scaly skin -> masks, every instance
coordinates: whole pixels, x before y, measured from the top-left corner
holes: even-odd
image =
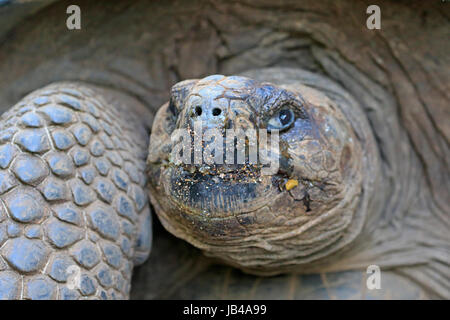
[[[329,81],[297,71],[283,71],[282,81],[276,85],[238,77],[212,76],[202,80],[188,80],[173,87],[171,101],[160,109],[155,119],[147,162],[150,181],[150,196],[156,212],[166,229],[203,250],[207,255],[252,274],[265,275],[284,273],[320,273],[320,281],[313,277],[312,285],[320,289],[324,285],[330,297],[345,298],[351,288],[358,288],[351,297],[366,297],[358,271],[350,272],[349,283],[329,284],[327,278],[344,279],[343,275],[330,272],[361,269],[372,263],[397,271],[434,269],[439,277],[449,265],[433,246],[412,246],[402,241],[389,242],[393,230],[377,223],[381,209],[375,204],[382,184],[378,178],[379,160],[372,133],[368,128],[363,111]],[[151,118],[136,100],[118,92],[78,83],[58,83],[32,93],[3,115],[0,136],[0,200],[0,297],[6,299],[31,299],[128,298],[132,267],[146,260],[151,245],[151,217],[146,195],[145,161],[148,135],[146,123]],[[238,127],[243,124],[264,128],[279,105],[290,105],[295,111],[297,121],[280,135],[280,170],[270,178],[258,176],[258,166],[248,169],[187,167],[193,174],[171,162],[168,156],[171,148],[170,133],[176,127],[189,127],[192,108],[199,104],[189,103],[190,94],[200,98],[205,114],[220,106],[225,116],[212,119],[205,115],[201,120],[207,125]],[[425,277],[409,283],[387,270],[389,281],[380,297],[405,297],[446,296],[445,282],[437,285]],[[192,193],[193,179],[214,192]],[[68,270],[73,266],[81,271],[79,281],[74,284]],[[302,84],[309,77],[327,96]],[[287,179],[297,179],[301,184],[286,191]],[[210,261],[199,262],[195,272],[203,271]],[[307,280],[311,277],[293,274],[293,285],[300,279]],[[263,79],[272,77],[263,71],[254,75]],[[255,185],[252,193],[242,192],[250,184]],[[219,195],[228,202],[213,201]],[[384,235],[388,243],[379,240],[378,234]],[[224,288],[231,279],[228,271]],[[197,280],[208,280],[207,274]]]
[[[445,240],[445,226],[435,217],[419,209],[404,217],[400,211],[385,211],[386,199],[393,199],[384,172],[385,168],[378,149],[392,141],[375,141],[375,130],[368,120],[367,110],[347,91],[326,77],[301,70],[273,68],[249,71],[245,75],[259,81],[253,81],[248,78],[212,76],[201,80],[183,81],[173,88],[170,102],[161,108],[155,118],[149,150],[150,199],[163,225],[168,231],[198,247],[208,256],[254,275],[266,275],[293,273],[293,279],[311,274],[321,274],[324,285],[327,276],[341,278],[340,271],[354,270],[355,279],[370,265],[376,265],[395,278],[383,283],[378,298],[401,297],[448,297],[448,244]],[[247,115],[247,122],[258,128],[265,128],[272,111],[280,101],[291,105],[297,116],[296,123],[280,135],[280,169],[273,180],[262,178],[250,194],[240,187],[254,183],[245,177],[254,177],[255,170],[233,172],[240,178],[230,182],[220,178],[220,173],[230,168],[224,167],[206,169],[201,165],[197,167],[176,165],[168,155],[172,147],[170,136],[172,130],[189,126],[190,110],[199,104],[207,113],[217,108],[222,108],[231,123],[205,117],[201,119],[207,124],[221,128],[246,122],[233,115]],[[196,275],[191,273],[179,276],[175,282],[186,281],[180,288],[198,284],[208,292],[215,286],[207,279],[206,268],[200,258],[198,266],[205,268]],[[347,290],[360,289],[354,298],[365,297],[365,289],[358,281],[336,286],[338,298],[345,298]],[[282,182],[288,179],[300,180],[299,186],[288,191]],[[254,286],[244,286],[251,297],[254,292],[252,288],[260,282],[256,278]],[[231,278],[225,275],[223,286],[228,289]],[[286,154],[281,150],[287,145],[288,162],[283,160]],[[273,289],[278,293],[282,293],[281,284]],[[185,289],[187,295],[202,297]],[[411,281],[410,286],[403,281],[402,276]],[[317,288],[323,286],[319,281],[313,281]],[[240,274],[237,281],[248,279]],[[312,141],[317,149],[307,147]]]
[[[300,265],[310,264],[333,253],[353,240],[359,233],[367,212],[360,209],[368,199],[362,195],[363,184],[371,181],[373,176],[364,172],[370,172],[367,167],[376,168],[377,156],[367,145],[356,137],[355,130],[339,109],[336,104],[318,91],[299,85],[282,87],[237,76],[227,77],[215,75],[199,80],[190,80],[179,83],[172,90],[171,102],[160,109],[155,118],[149,150],[150,195],[157,214],[165,227],[172,233],[200,248],[208,255],[254,274],[277,274],[298,269]],[[287,107],[294,111],[297,118],[293,125],[280,133],[279,152],[279,169],[271,175],[262,175],[257,166],[247,165],[243,170],[234,166],[176,165],[168,155],[174,146],[170,136],[175,129],[193,128],[193,121],[201,121],[204,127],[212,127],[221,130],[228,129],[267,128],[269,119],[279,110]],[[291,179],[298,181],[299,185],[291,189],[285,185]],[[222,110],[219,116],[210,115],[214,109]],[[204,110],[200,116],[195,114],[195,107]]]
[[[137,116],[138,111],[135,107],[133,112],[124,112],[124,105],[128,110],[139,103],[117,93],[78,83],[58,83],[34,92],[24,98],[7,112],[2,115],[0,141],[0,299],[76,299],[85,298],[118,299],[128,298],[133,265],[142,263],[149,254],[151,242],[151,217],[145,189],[144,161],[148,134]]]
[[[86,1],[83,6],[82,30],[70,33],[60,15],[68,8],[65,1],[11,1],[0,9],[0,105],[2,112],[17,102],[27,93],[51,82],[67,79],[84,81],[126,91],[145,103],[153,113],[168,99],[169,87],[178,81],[210,74],[236,74],[248,70],[247,77],[277,84],[302,83],[326,94],[344,110],[346,118],[355,120],[352,125],[370,128],[377,140],[371,142],[361,129],[357,136],[373,145],[380,158],[379,166],[367,167],[363,174],[377,178],[373,184],[364,185],[364,195],[371,194],[362,211],[370,212],[358,238],[337,254],[331,256],[321,270],[327,274],[340,270],[360,270],[364,273],[369,264],[378,264],[382,270],[382,288],[379,297],[385,297],[386,283],[394,283],[386,274],[390,272],[400,273],[408,281],[428,291],[430,297],[450,298],[449,256],[450,124],[448,120],[449,62],[450,41],[441,41],[448,36],[448,5],[439,1],[418,1],[414,3],[384,0],[376,1],[382,9],[382,30],[365,29],[365,11],[370,3],[363,1],[318,2],[313,0],[275,2],[269,6],[266,1],[226,1],[140,2],[125,0],[106,7],[96,1]],[[221,278],[216,270],[204,271],[186,261],[187,252],[196,250],[180,240],[171,238],[167,232],[156,230],[156,239],[152,258],[133,281],[134,297],[161,297],[162,288],[174,290],[185,284],[184,292],[170,297],[218,297],[303,298],[309,287],[321,288],[321,280],[303,281],[309,275],[299,275],[299,285],[293,286],[277,279],[290,279],[291,275],[263,279],[243,274],[228,267]],[[396,287],[394,297],[408,297],[409,289],[402,285]],[[318,266],[310,270],[303,264],[302,271],[317,272]],[[348,19],[351,12],[362,13],[354,18]],[[165,237],[174,240],[162,246]],[[339,275],[334,280],[341,283],[343,276]]]

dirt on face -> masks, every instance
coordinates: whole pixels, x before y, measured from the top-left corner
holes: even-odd
[[[365,172],[376,179],[372,200],[362,210],[372,213],[361,228],[361,236],[344,254],[330,257],[330,263],[314,269],[323,272],[358,269],[374,263],[414,281],[432,297],[448,297],[448,238],[450,133],[448,101],[450,69],[448,33],[449,5],[438,1],[376,1],[381,10],[381,30],[366,28],[368,1],[238,1],[173,1],[157,2],[121,1],[78,1],[82,14],[81,30],[68,31],[66,25],[68,1],[14,2],[0,7],[0,110],[4,112],[27,94],[52,82],[64,80],[76,80],[99,85],[129,94],[146,106],[153,115],[170,97],[170,88],[180,80],[201,78],[213,74],[231,75],[269,67],[286,68],[280,73],[269,70],[258,74],[265,81],[303,84],[316,89],[319,82],[326,81],[321,91],[339,105],[357,105],[367,121],[363,123],[356,121],[358,117],[347,111],[346,117],[355,124],[355,131],[363,133],[365,126],[373,133],[374,141],[371,147],[380,159],[378,174]],[[229,291],[232,297],[243,291],[252,296],[252,288],[259,286],[261,279],[248,277],[226,268],[218,270],[211,266],[194,249],[174,240],[160,228],[161,240],[155,242],[155,252],[163,253],[175,250],[164,259],[151,259],[146,266],[138,271],[136,279],[151,279],[156,284],[150,288],[147,281],[135,281],[136,297],[176,296],[177,289],[182,288],[178,296],[195,295],[188,283],[201,287],[208,297],[231,297],[226,293],[214,295],[219,285],[206,276],[217,271],[223,276],[223,288],[229,288],[230,278],[245,283],[244,288]],[[275,285],[263,284],[264,288],[282,288],[283,284],[274,280]],[[306,70],[300,78],[294,69]],[[246,72],[247,77],[256,78],[256,73]],[[345,153],[340,167],[345,170]],[[155,276],[156,270],[168,276]],[[368,142],[365,136],[358,136],[361,141]],[[302,291],[293,285],[293,293]]]

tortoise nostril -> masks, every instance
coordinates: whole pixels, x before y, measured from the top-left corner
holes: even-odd
[[[212,111],[213,116],[217,116],[221,114],[222,110],[218,108],[214,108]]]
[[[202,108],[200,106],[196,106],[195,109],[195,114],[196,116],[200,116],[202,113]]]

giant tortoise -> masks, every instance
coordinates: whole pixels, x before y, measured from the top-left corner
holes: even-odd
[[[122,1],[78,1],[82,29],[68,30],[66,25],[68,1],[0,1],[0,184],[0,298],[5,299],[319,299],[411,299],[450,298],[449,139],[449,6],[446,2],[376,1],[381,10],[381,29],[366,28],[368,1],[176,1],[158,2]],[[191,134],[197,123],[224,135],[226,130],[251,128],[265,130],[267,138],[278,137],[276,150],[260,144],[266,159],[277,159],[276,171],[265,173],[261,155],[252,163],[246,155],[242,163],[176,162],[174,131],[185,129]]]

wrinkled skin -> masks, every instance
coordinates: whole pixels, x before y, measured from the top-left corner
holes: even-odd
[[[125,299],[129,297],[132,268],[146,260],[150,252],[152,236],[152,217],[145,190],[146,183],[145,162],[148,134],[138,115],[148,114],[137,101],[118,92],[80,83],[65,82],[47,86],[28,95],[0,117],[0,299]],[[125,114],[132,107],[134,112]]]
[[[287,89],[268,83],[262,83],[243,77],[210,76],[201,80],[187,80],[173,87],[170,103],[164,105],[156,115],[152,132],[148,160],[151,185],[150,194],[157,213],[163,224],[170,232],[228,263],[255,273],[276,274],[296,265],[315,260],[340,248],[349,238],[348,228],[356,211],[362,187],[362,149],[350,124],[332,101],[314,90],[299,86]],[[187,128],[194,130],[194,121],[201,121],[202,127],[219,129],[225,140],[225,129],[267,129],[269,120],[285,107],[294,111],[295,121],[291,126],[280,132],[279,150],[273,155],[268,150],[269,144],[259,145],[270,156],[279,157],[279,169],[269,175],[261,174],[261,166],[249,164],[237,166],[235,161],[231,164],[218,164],[209,166],[204,163],[195,165],[175,164],[170,154],[178,141],[170,137],[175,129]],[[288,191],[285,185],[289,179],[299,180],[298,186]],[[195,113],[195,108],[202,108],[201,116]],[[219,115],[212,114],[215,109],[222,110]],[[355,231],[350,237],[357,236]]]
[[[82,9],[82,30],[68,31],[63,18],[70,1],[12,1],[0,8],[0,107],[4,112],[31,92],[54,82],[70,80],[97,84],[130,95],[139,101],[126,103],[127,112],[141,102],[151,113],[138,119],[150,124],[159,107],[169,99],[171,86],[185,79],[200,79],[212,74],[242,74],[258,81],[274,83],[277,87],[294,86],[290,91],[297,92],[302,84],[327,96],[343,115],[358,138],[362,154],[362,193],[354,192],[359,204],[345,233],[349,242],[337,250],[336,243],[327,249],[336,250],[327,256],[326,250],[319,251],[313,262],[299,263],[298,268],[286,267],[286,273],[275,277],[249,276],[234,268],[220,265],[186,242],[172,236],[156,222],[152,252],[145,264],[134,271],[131,298],[285,298],[289,299],[356,298],[449,298],[450,287],[449,274],[449,147],[450,128],[448,120],[449,49],[448,34],[449,4],[437,1],[376,1],[382,11],[382,30],[368,30],[365,26],[369,1],[214,1],[177,1],[155,2],[122,0],[113,2],[77,1]],[[28,281],[37,276],[48,277],[47,270],[28,273],[21,283],[19,274],[3,269],[9,266],[1,252],[0,269],[3,283],[17,284],[16,297],[28,298]],[[366,290],[366,267],[374,264],[382,268],[381,290]],[[5,217],[0,214],[3,224],[0,231],[6,231]],[[246,272],[261,273],[261,268],[250,270]],[[96,293],[81,298],[96,297]],[[147,155],[146,145],[141,151]],[[312,96],[300,91],[302,96]]]

